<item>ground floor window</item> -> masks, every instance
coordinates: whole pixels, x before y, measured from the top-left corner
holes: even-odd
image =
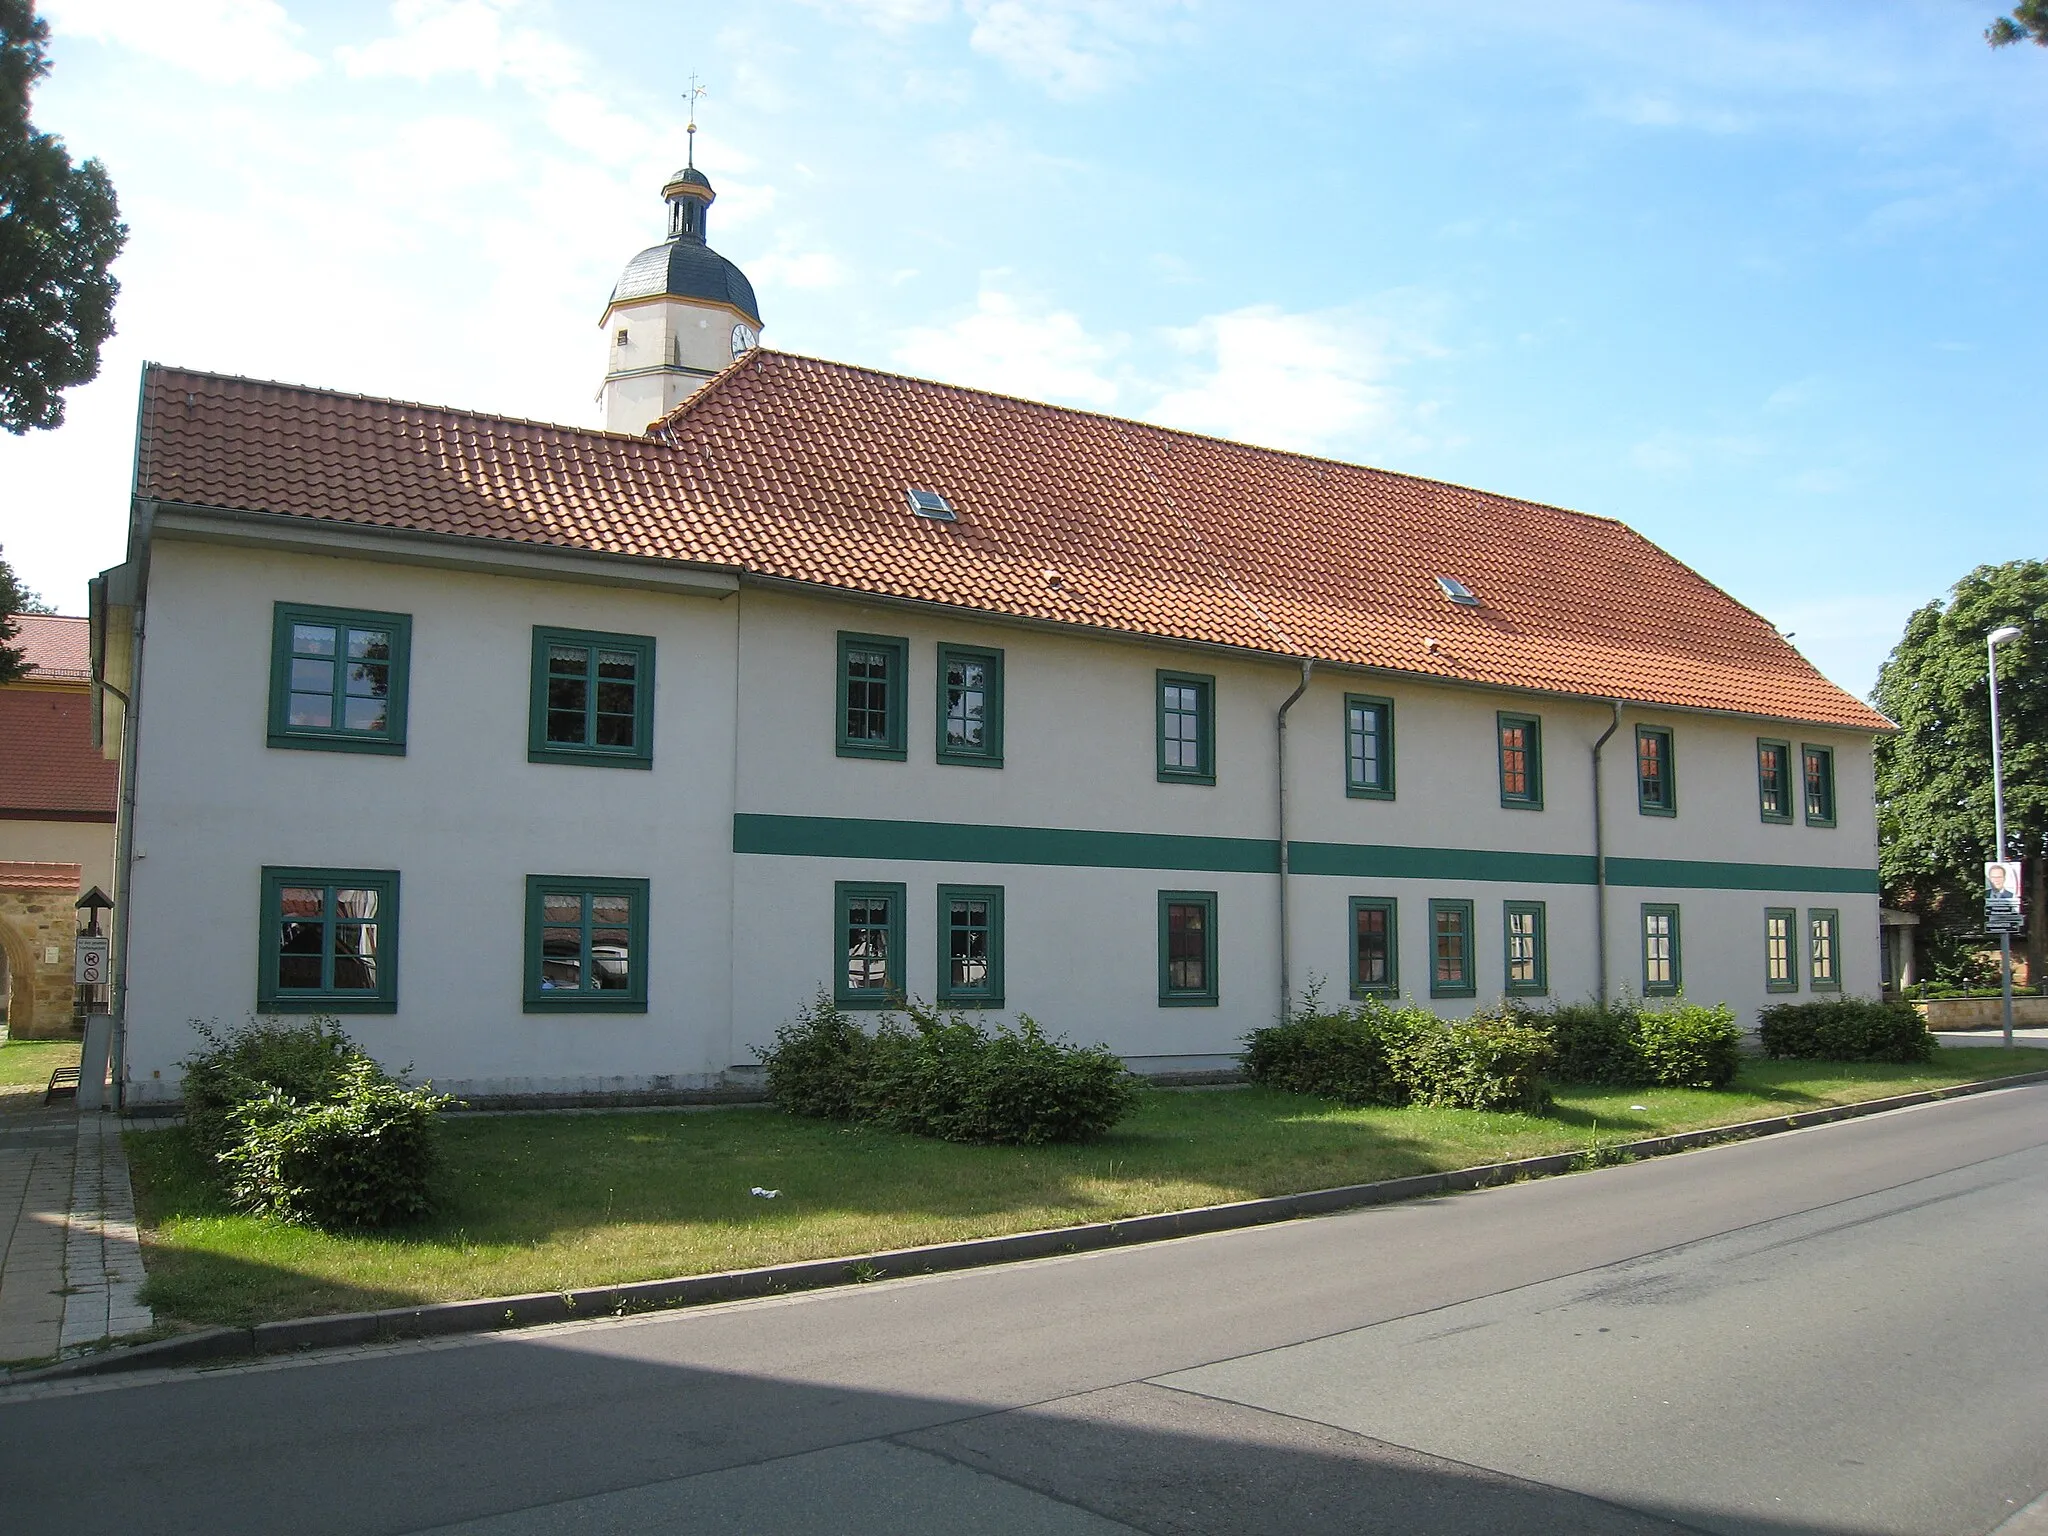
[[[1210,892],[1166,891],[1159,893],[1159,1001],[1161,1005],[1214,1006],[1218,1001],[1216,921],[1216,893]]]
[[[1795,955],[1795,932],[1799,916],[1795,909],[1766,908],[1766,986],[1768,992],[1796,992],[1799,986]]]
[[[646,879],[550,875],[528,876],[523,1003],[527,1012],[647,1011],[647,948],[649,883]]]
[[[837,960],[834,987],[835,1001],[843,1008],[880,1009],[899,1005],[906,993],[903,958],[905,885],[898,883],[839,883],[835,887]]]
[[[1677,994],[1681,988],[1681,963],[1679,909],[1676,905],[1646,904],[1641,908],[1643,980],[1643,991],[1646,996]]]
[[[1397,995],[1398,991],[1397,903],[1394,898],[1356,897],[1350,900],[1351,930],[1351,989],[1354,997]]]
[[[938,958],[938,994],[941,1001],[985,1007],[1003,1006],[1003,890],[995,887],[940,886],[938,893],[938,924],[940,951]]]
[[[1432,900],[1429,904],[1431,943],[1431,997],[1470,997],[1476,992],[1472,950],[1473,903],[1465,900]]]
[[[1513,995],[1540,995],[1547,992],[1547,911],[1544,902],[1509,902],[1504,904],[1505,991]]]
[[[1811,909],[1808,914],[1809,942],[1809,986],[1816,991],[1838,991],[1842,985],[1839,970],[1839,916],[1835,909]]]
[[[399,872],[296,867],[264,867],[261,894],[262,928],[257,1006],[267,1012],[394,1012],[396,1007]]]

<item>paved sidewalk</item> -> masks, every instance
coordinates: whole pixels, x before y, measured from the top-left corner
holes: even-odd
[[[119,1116],[55,1107],[0,1116],[0,1362],[41,1359],[150,1329],[155,1319],[138,1298],[143,1275]]]

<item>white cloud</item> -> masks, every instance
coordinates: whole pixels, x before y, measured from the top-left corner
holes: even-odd
[[[501,75],[527,85],[545,85],[581,77],[580,59],[557,40],[536,28],[512,24],[510,18],[520,7],[519,0],[396,0],[392,7],[393,33],[361,46],[337,48],[336,56],[351,77],[401,77],[423,82],[447,74],[470,74],[485,84],[494,84]]]
[[[1135,72],[1140,60],[1175,35],[1179,18],[1192,8],[1193,0],[963,0],[957,12],[950,0],[808,0],[815,8],[836,19],[849,20],[894,37],[916,28],[950,22],[963,13],[970,23],[968,47],[1057,97],[1075,97],[1095,93]],[[929,89],[932,78],[927,70],[914,74],[915,90]]]
[[[1866,697],[1875,686],[1879,668],[1901,638],[1908,616],[1935,594],[1855,593],[1831,597],[1815,597],[1766,606],[1765,616],[1793,638],[1792,643],[1828,678],[1858,697]]]
[[[1093,337],[1072,312],[1029,307],[1012,296],[984,284],[974,310],[947,326],[912,329],[893,352],[897,363],[915,372],[951,382],[1037,399],[1074,403],[1099,410],[1115,405],[1119,387],[1103,370],[1124,344],[1124,337]]]
[[[1182,352],[1205,360],[1202,373],[1163,394],[1146,416],[1160,423],[1297,451],[1326,451],[1345,444],[1386,446],[1410,440],[1415,411],[1388,377],[1405,352],[1422,349],[1413,342],[1397,347],[1391,326],[1355,310],[1290,314],[1268,304],[1208,317],[1170,337]]]
[[[758,288],[783,287],[806,290],[828,289],[843,284],[850,275],[845,263],[834,253],[823,251],[795,253],[772,253],[748,261],[748,273]]]
[[[140,53],[215,84],[249,84],[277,88],[303,80],[319,71],[319,61],[298,46],[299,29],[276,0],[142,0],[46,0],[41,8],[57,35],[94,40]]]
[[[1739,435],[1692,434],[1663,430],[1634,445],[1630,451],[1630,460],[1639,469],[1654,475],[1671,476],[1683,475],[1703,464],[1718,466],[1733,461],[1751,461],[1764,453],[1764,445],[1754,437]]]

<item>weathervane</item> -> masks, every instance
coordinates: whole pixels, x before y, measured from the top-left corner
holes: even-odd
[[[694,71],[690,77],[690,88],[685,96],[688,112],[687,134],[688,149],[687,164],[689,168],[694,168],[694,136],[697,130],[695,119],[695,108],[697,100],[708,93],[699,83],[699,77]]]

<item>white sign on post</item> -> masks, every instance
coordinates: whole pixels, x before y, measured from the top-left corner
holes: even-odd
[[[75,983],[82,985],[101,985],[106,983],[110,953],[110,938],[106,936],[81,936],[76,940],[74,974]]]

